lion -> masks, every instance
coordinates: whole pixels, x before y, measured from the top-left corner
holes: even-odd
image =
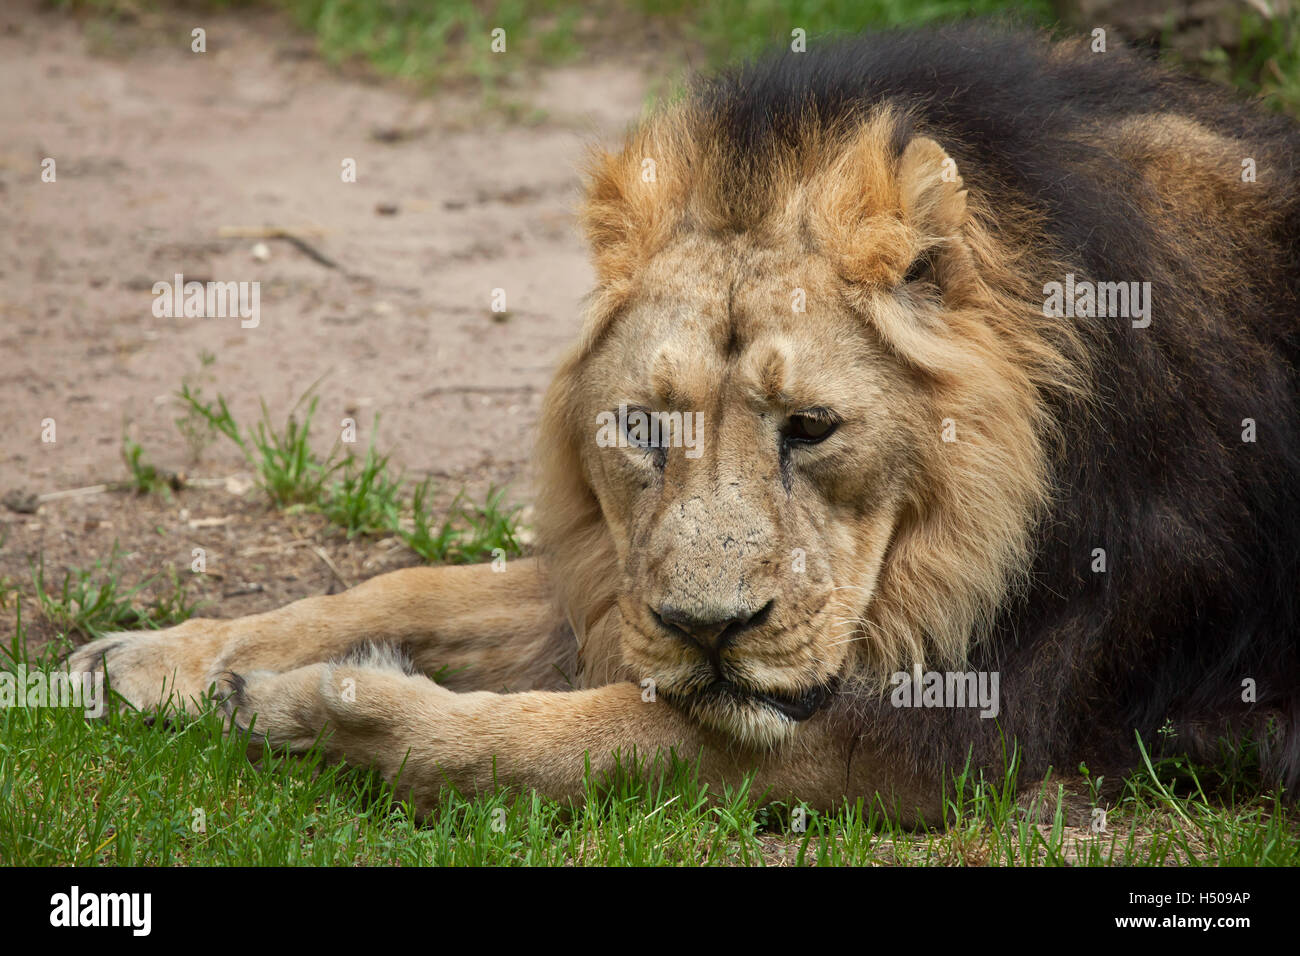
[[[1016,761],[1023,776],[1062,766],[1133,767],[1139,739],[1214,761],[1224,740],[1255,747],[1264,779],[1289,792],[1300,777],[1300,382],[1300,136],[1294,123],[1124,52],[1002,27],[966,25],[859,37],[768,58],[698,82],[686,97],[643,118],[616,151],[593,151],[580,216],[597,275],[580,340],[560,364],[544,401],[537,448],[537,554],[505,566],[414,567],[255,616],[103,637],[71,655],[72,671],[105,670],[115,691],[141,709],[168,700],[193,711],[211,697],[261,745],[300,751],[319,742],[331,759],[377,769],[423,812],[435,807],[447,786],[468,793],[503,785],[581,800],[587,773],[612,773],[631,752],[657,766],[686,757],[714,792],[752,776],[757,793],[828,809],[862,797],[918,824],[939,819],[948,774]]]

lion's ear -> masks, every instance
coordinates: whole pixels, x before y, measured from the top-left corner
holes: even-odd
[[[962,231],[967,217],[966,191],[955,162],[936,141],[927,137],[918,137],[909,142],[898,162],[899,199],[904,220],[924,235],[939,238],[951,236]]]
[[[579,219],[590,247],[599,283],[607,289],[629,283],[640,266],[662,246],[681,215],[690,162],[687,144],[679,129],[667,122],[651,123],[639,130],[618,154],[596,149],[591,153],[586,168],[586,193]]]
[[[626,155],[611,153],[594,147],[587,162],[585,198],[579,214],[580,223],[590,248],[598,280],[602,285],[612,281],[629,271],[638,229],[635,198],[631,193]]]
[[[896,125],[894,114],[886,112],[864,124],[812,187],[816,205],[810,224],[813,233],[846,280],[869,285],[892,286],[909,271],[909,265],[936,244],[962,231],[966,218],[966,194],[955,164],[937,142],[925,136],[912,139],[898,157],[891,156],[891,144]]]

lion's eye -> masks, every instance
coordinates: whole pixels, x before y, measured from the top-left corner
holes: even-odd
[[[903,284],[908,284],[920,281],[924,279],[934,279],[932,250],[927,250],[913,261],[903,279]]]
[[[626,409],[626,414],[619,417],[624,436],[629,445],[637,448],[648,449],[652,447],[652,414],[649,409],[639,406],[633,406]]]
[[[808,444],[815,444],[824,440],[837,429],[839,423],[827,413],[816,414],[795,414],[789,418],[784,430],[784,436],[787,441]]]
[[[621,424],[623,439],[627,446],[644,451],[656,468],[661,470],[666,466],[668,441],[672,437],[663,431],[663,423],[656,412],[641,406],[620,409],[617,415]]]

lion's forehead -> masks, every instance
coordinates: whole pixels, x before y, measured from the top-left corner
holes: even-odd
[[[707,410],[731,400],[759,410],[786,410],[825,407],[849,414],[889,391],[891,376],[883,358],[877,360],[862,342],[833,337],[819,343],[816,335],[777,327],[759,327],[731,352],[718,347],[712,336],[694,327],[671,327],[658,336],[645,337],[637,348],[619,352],[623,362],[614,370],[606,390],[609,399],[671,410]]]
[[[864,321],[845,306],[832,267],[814,257],[795,259],[768,249],[746,249],[743,242],[689,243],[661,257],[643,278],[644,292],[615,326],[608,363],[630,400],[683,409],[701,408],[726,391],[756,406],[856,405],[873,393],[871,368],[884,369],[888,361]]]

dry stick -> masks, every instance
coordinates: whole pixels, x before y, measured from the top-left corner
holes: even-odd
[[[304,544],[309,544],[311,539],[303,538],[299,538],[282,544],[278,544],[271,546],[263,546],[247,548],[242,550],[238,553],[240,557],[248,557],[261,554],[278,553],[282,553]]]
[[[243,596],[250,594],[254,594],[265,593],[266,587],[260,583],[253,582],[247,583],[241,587],[236,588],[230,591],[223,591],[222,598],[229,598]]]
[[[277,227],[251,227],[223,226],[218,229],[218,238],[244,238],[279,239],[289,242],[310,258],[327,268],[342,272],[346,276],[350,278],[369,279],[363,274],[355,273],[345,269],[306,240],[303,235],[304,231],[320,235],[322,230],[293,230]]]
[[[123,490],[132,483],[122,481],[109,484],[101,484],[47,493],[37,496],[40,503],[67,498],[88,496],[102,493],[112,490]]]
[[[134,482],[128,481],[118,481],[50,492],[39,495],[37,500],[41,503],[63,499],[89,496],[112,491],[128,490],[135,487]],[[187,486],[200,487],[213,487],[224,486],[229,478],[196,478],[183,478],[182,483]]]
[[[296,247],[311,259],[328,268],[346,272],[338,264],[301,238],[287,233],[277,238],[284,239]]]
[[[429,389],[422,393],[421,398],[447,394],[503,394],[537,392],[539,387],[531,385],[505,386],[479,386],[467,385],[465,386],[442,386]]]
[[[314,544],[310,546],[313,551],[325,564],[341,585],[346,589],[350,589],[352,586],[344,577],[326,553],[318,546]]]
[[[217,234],[221,238],[280,238],[287,234],[306,236],[322,237],[327,234],[326,230],[320,227],[306,226],[290,229],[282,227],[264,226],[220,226]]]

